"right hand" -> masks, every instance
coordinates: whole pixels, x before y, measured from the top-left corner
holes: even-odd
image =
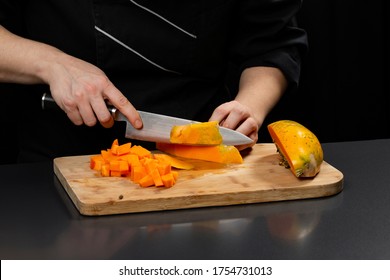
[[[114,121],[106,105],[106,100],[124,114],[135,128],[142,128],[142,121],[138,113],[134,107],[129,101],[111,82],[101,69],[89,63],[63,53],[60,53],[54,63],[49,64],[46,81],[49,84],[51,93],[54,99],[74,124],[81,125],[94,126],[98,121],[105,127],[111,127]]]
[[[135,128],[142,128],[142,121],[137,111],[129,101],[111,82],[101,69],[89,63],[66,54],[54,47],[49,45],[21,37],[10,32],[0,25],[0,40],[1,44],[0,59],[0,82],[7,82],[27,84],[37,84],[45,83],[49,85],[52,96],[56,102],[67,115],[72,122],[77,125],[84,124],[88,126],[93,126],[99,121],[104,127],[111,127],[114,122],[112,117],[106,106],[106,100],[123,113]]]

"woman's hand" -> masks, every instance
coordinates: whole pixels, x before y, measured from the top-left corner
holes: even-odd
[[[218,121],[221,126],[227,128],[237,131],[249,137],[254,141],[250,144],[237,146],[238,150],[242,150],[246,148],[251,147],[257,142],[258,138],[258,131],[260,126],[253,113],[250,108],[242,104],[237,101],[232,101],[223,104],[217,107],[214,111],[209,121]]]
[[[103,72],[95,66],[79,59],[64,54],[60,54],[55,62],[48,66],[51,70],[47,79],[53,97],[57,103],[65,112],[73,123],[77,125],[84,124],[88,126],[92,126],[99,122],[105,127],[111,127],[113,124],[113,119],[107,108],[106,101],[108,101],[126,116],[135,128],[142,128],[142,123],[141,118],[136,110],[126,97],[117,89]]]
[[[240,150],[253,146],[257,142],[259,130],[266,116],[277,103],[285,90],[287,86],[287,81],[282,73],[279,69],[271,67],[252,67],[244,70],[241,75],[240,80],[239,91],[234,101],[228,102],[221,105],[215,109],[210,119],[219,122],[221,126],[239,131],[254,140],[254,143],[247,145],[236,146]]]

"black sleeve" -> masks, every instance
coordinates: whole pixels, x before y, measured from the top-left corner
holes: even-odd
[[[233,32],[231,53],[233,62],[236,64],[240,72],[249,67],[258,66],[267,66],[279,68],[284,74],[291,85],[296,86],[299,80],[301,59],[307,50],[307,36],[305,31],[297,27],[295,23],[295,16],[302,4],[302,0],[246,0],[244,1],[238,1],[237,11],[238,15],[233,25]]]

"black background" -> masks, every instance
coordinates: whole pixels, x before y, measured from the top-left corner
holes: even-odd
[[[285,96],[271,115],[268,121],[284,118],[292,119],[302,123],[314,132],[322,142],[348,141],[383,138],[390,138],[390,132],[390,23],[389,19],[390,15],[389,3],[385,0],[370,1],[336,0],[323,1],[319,0],[303,1],[302,9],[298,16],[299,25],[307,31],[309,38],[309,54],[305,57],[299,90],[291,95]],[[266,134],[263,127],[263,134]]]
[[[304,59],[302,74],[299,88],[296,92],[285,95],[267,119],[259,134],[259,141],[264,142],[271,141],[265,126],[270,122],[281,119],[290,119],[298,121],[314,132],[322,142],[350,141],[386,138],[390,138],[390,8],[387,0],[366,1],[358,0],[329,0],[325,1],[317,0],[303,1],[302,9],[297,17],[299,25],[307,31],[309,38],[309,52]],[[0,126],[1,130],[0,143],[0,164],[15,162],[18,151],[17,124],[16,117],[18,112],[20,117],[28,117],[15,110],[19,106],[21,101],[14,95],[8,85],[0,84],[0,93],[2,108],[0,112]]]

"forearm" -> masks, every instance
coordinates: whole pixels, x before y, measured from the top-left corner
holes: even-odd
[[[59,106],[65,111],[72,122],[78,125],[85,124],[89,126],[94,126],[98,120],[104,127],[111,127],[113,124],[113,120],[107,108],[105,100],[107,99],[130,120],[131,124],[137,128],[142,127],[142,121],[138,113],[129,101],[111,82],[102,70],[94,65],[67,54],[51,46],[20,37],[9,32],[4,28],[0,26],[0,82],[22,83],[27,84],[44,83],[49,85],[53,97]]]
[[[61,51],[51,46],[34,41],[23,38],[11,33],[0,25],[0,82],[7,82],[27,84],[48,83],[48,66],[57,59],[56,58],[65,55]]]
[[[271,67],[251,67],[243,71],[240,79],[239,90],[235,100],[241,104],[248,107],[252,111],[252,115],[260,127],[267,115],[277,103],[280,99],[287,87],[287,81],[284,75],[279,69]]]

